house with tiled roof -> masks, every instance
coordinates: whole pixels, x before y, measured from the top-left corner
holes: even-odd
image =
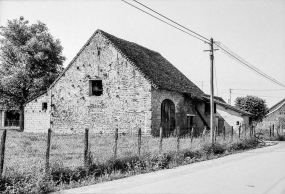
[[[215,123],[219,133],[221,133],[225,127],[226,132],[230,132],[231,131],[231,127],[233,127],[236,132],[241,126],[242,130],[249,127],[250,125],[250,118],[252,114],[248,112],[226,103],[221,97],[215,96],[214,97],[214,101],[215,105],[214,109],[215,117]],[[207,102],[206,108],[206,110],[208,106],[208,111],[210,108],[210,96],[205,94],[204,97]]]
[[[19,129],[19,112],[15,110],[8,110],[3,106],[0,105],[0,129]]]
[[[283,99],[274,105],[270,108],[268,109],[268,113],[265,117],[262,122],[263,126],[268,127],[270,126],[268,125],[274,125],[276,127],[282,126],[280,127],[285,128],[285,98]]]
[[[43,132],[50,128],[55,132],[71,133],[76,132],[82,132],[86,128],[95,133],[112,133],[116,127],[121,132],[134,132],[141,128],[143,132],[150,134],[157,135],[161,126],[165,133],[172,133],[177,126],[183,131],[190,131],[193,126],[198,131],[204,130],[205,124],[210,121],[203,119],[205,116],[204,110],[205,102],[203,97],[204,93],[200,89],[159,53],[134,43],[116,37],[101,30],[97,30],[82,48],[66,68],[48,89],[45,93],[41,94],[36,98],[28,102],[25,106],[25,131],[39,132]]]

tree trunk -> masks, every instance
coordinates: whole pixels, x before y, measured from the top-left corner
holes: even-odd
[[[20,131],[24,131],[24,106],[22,105],[20,105],[19,110],[20,116],[19,123]]]

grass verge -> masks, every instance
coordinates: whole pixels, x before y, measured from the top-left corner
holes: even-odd
[[[89,185],[121,178],[138,174],[146,173],[163,169],[167,169],[183,165],[216,158],[244,150],[252,149],[258,147],[258,142],[252,139],[240,139],[232,142],[224,141],[216,142],[212,144],[207,141],[201,141],[199,146],[184,147],[178,153],[174,150],[164,150],[164,154],[154,154],[150,152],[144,152],[140,158],[136,154],[123,156],[116,159],[110,158],[104,161],[95,160],[91,155],[90,160],[90,164],[87,168],[79,167],[72,168],[64,166],[62,163],[53,163],[49,172],[49,174],[44,173],[43,169],[33,172],[11,173],[4,176],[0,179],[0,192],[4,194],[22,194],[26,193],[37,194],[43,194],[55,191]]]

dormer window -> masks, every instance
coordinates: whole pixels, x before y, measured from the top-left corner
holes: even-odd
[[[89,83],[89,95],[92,96],[101,96],[103,93],[103,89],[102,80],[90,80]]]

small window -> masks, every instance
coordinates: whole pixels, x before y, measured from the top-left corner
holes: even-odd
[[[98,96],[102,95],[103,91],[102,80],[90,80],[89,85],[90,95]]]
[[[210,114],[210,109],[211,111],[210,107],[210,103],[205,103],[205,114]],[[216,103],[214,103],[214,113],[216,113]]]
[[[42,103],[42,110],[45,111],[47,110],[47,102],[43,102],[45,103]]]

